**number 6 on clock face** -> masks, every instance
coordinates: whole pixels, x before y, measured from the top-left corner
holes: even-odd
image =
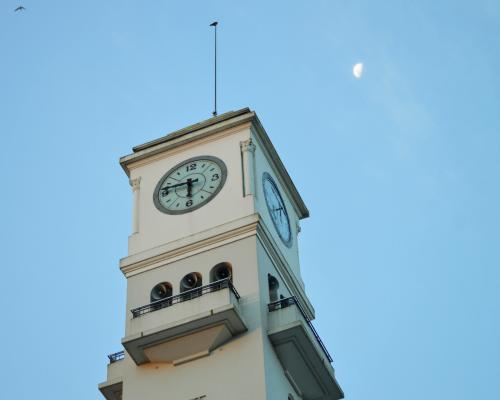
[[[201,156],[189,159],[177,165],[167,172],[160,180],[156,186],[153,196],[154,204],[159,211],[169,214],[181,214],[193,211],[201,207],[210,201],[217,195],[224,185],[227,175],[227,169],[223,161],[213,156]]]

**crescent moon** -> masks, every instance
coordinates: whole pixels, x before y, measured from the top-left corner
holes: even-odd
[[[355,64],[353,68],[353,74],[355,78],[359,79],[362,77],[363,71],[363,63],[360,62],[360,63]]]

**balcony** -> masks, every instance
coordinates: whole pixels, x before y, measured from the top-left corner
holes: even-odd
[[[152,362],[169,362],[177,365],[209,354],[213,350],[225,343],[235,336],[247,330],[239,306],[239,295],[229,279],[225,279],[172,296],[131,310],[132,316],[126,338],[122,338],[122,344],[137,365]]]
[[[121,351],[108,355],[108,357],[110,364],[112,364],[118,361],[120,361],[124,359],[124,351]]]
[[[343,393],[335,378],[334,371],[331,365],[332,359],[313,326],[295,297],[291,297],[268,304],[268,336],[285,371],[285,374],[294,388],[304,400],[336,400],[344,397]]]
[[[123,370],[122,372],[123,366],[124,353],[125,352],[122,351],[109,355],[108,356],[110,363],[108,364],[107,377],[106,381],[98,385],[99,389],[103,395],[107,400],[122,400],[123,382]]]

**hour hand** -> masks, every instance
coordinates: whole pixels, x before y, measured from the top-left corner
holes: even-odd
[[[161,188],[162,191],[165,195],[168,194],[169,189],[171,189],[182,186],[188,183],[186,182],[183,182],[176,184],[163,187],[164,188]]]
[[[179,183],[174,185],[166,186],[160,189],[163,197],[169,194],[169,189],[172,189],[183,185],[187,183]]]
[[[188,178],[187,181],[178,183],[179,184],[169,185],[164,187],[160,189],[162,192],[162,196],[166,196],[168,194],[169,190],[178,187],[185,185],[189,186],[188,187],[188,197],[191,197],[191,193],[192,185],[193,183],[198,182],[198,178],[194,179]]]

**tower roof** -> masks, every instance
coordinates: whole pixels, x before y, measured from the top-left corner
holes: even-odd
[[[213,134],[247,123],[251,123],[252,129],[255,134],[262,143],[264,150],[268,152],[269,162],[273,164],[283,182],[285,187],[288,192],[300,219],[309,217],[309,212],[306,206],[288,173],[268,135],[259,120],[255,112],[246,107],[239,110],[228,112],[205,120],[181,129],[172,132],[160,138],[133,147],[133,153],[120,158],[120,164],[128,176],[130,175],[130,168],[131,164],[149,157]]]
[[[145,149],[155,146],[159,144],[167,142],[196,131],[215,125],[219,123],[245,114],[252,113],[252,111],[247,107],[239,110],[227,112],[211,118],[205,120],[191,125],[181,129],[174,131],[160,138],[145,143],[137,146],[133,147],[133,152],[138,152]]]

